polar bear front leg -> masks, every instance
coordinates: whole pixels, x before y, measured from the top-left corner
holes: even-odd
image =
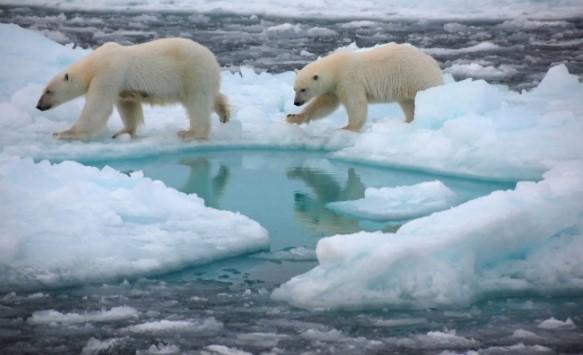
[[[115,99],[117,95],[117,91],[112,89],[110,85],[105,84],[98,79],[94,79],[87,92],[85,105],[79,118],[70,129],[60,132],[53,133],[54,138],[65,140],[83,140],[91,138],[105,127],[106,123],[112,112]]]
[[[346,100],[343,102],[348,114],[348,124],[342,129],[349,130],[355,132],[359,132],[366,120],[367,116],[368,106],[368,102],[363,91],[362,93],[354,94],[352,96],[348,96]]]
[[[181,130],[176,134],[185,141],[189,141],[195,139],[207,139],[210,131],[210,119],[214,104],[212,97],[209,95],[202,95],[202,94],[189,101],[184,103],[184,105],[188,115],[190,126],[189,130]]]
[[[119,113],[123,123],[124,127],[112,136],[114,139],[123,134],[129,134],[133,138],[135,137],[136,131],[139,124],[143,123],[143,115],[142,104],[137,101],[130,101],[126,100],[118,99],[116,103],[116,107]]]
[[[286,119],[288,123],[296,124],[307,123],[310,121],[320,119],[328,115],[336,110],[339,104],[339,101],[336,95],[330,94],[325,94],[315,97],[299,114],[288,114]]]

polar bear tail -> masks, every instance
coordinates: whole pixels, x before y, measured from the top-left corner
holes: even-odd
[[[215,96],[214,111],[219,115],[220,121],[220,122],[225,123],[229,121],[230,115],[230,106],[229,108],[227,97],[221,93],[218,93],[216,97]]]

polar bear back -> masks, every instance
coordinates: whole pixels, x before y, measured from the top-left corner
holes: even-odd
[[[129,46],[123,46],[113,43],[107,43],[98,48],[93,54],[101,69],[111,75],[117,76],[116,80],[119,84],[119,92],[121,97],[135,98],[147,103],[158,104],[173,103],[183,101],[184,97],[204,88],[213,94],[218,92],[220,79],[220,68],[213,53],[205,47],[191,40],[176,38],[156,40],[141,44]],[[103,61],[103,57],[110,60]]]
[[[369,102],[390,102],[413,99],[418,91],[443,84],[442,73],[438,63],[430,56],[412,46],[396,44],[391,44],[369,50],[355,53],[349,61],[349,68],[343,73],[352,77],[344,82],[357,83],[363,86]]]

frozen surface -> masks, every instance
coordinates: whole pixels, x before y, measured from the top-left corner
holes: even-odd
[[[364,2],[357,2],[346,0],[329,2],[325,0],[309,1],[302,0],[296,1],[278,0],[274,1],[256,0],[241,2],[230,0],[209,1],[195,0],[179,0],[170,2],[162,0],[152,1],[111,0],[99,2],[87,0],[29,0],[15,1],[3,1],[7,4],[44,6],[68,9],[117,10],[117,11],[138,10],[158,11],[163,10],[209,13],[267,14],[292,17],[350,17],[391,19],[414,18],[430,19],[435,18],[512,18],[519,15],[527,15],[538,18],[553,18],[570,17],[581,12],[581,4],[577,0],[547,1],[528,0],[510,1],[482,0],[469,2],[464,0],[450,0],[437,2],[428,0],[409,1],[405,0],[371,0]]]
[[[467,304],[488,295],[504,295],[529,292],[554,295],[583,291],[583,266],[580,256],[583,249],[583,162],[561,163],[545,173],[542,182],[520,182],[515,190],[499,191],[463,204],[455,208],[412,221],[404,225],[395,233],[360,233],[321,239],[317,247],[318,267],[289,281],[274,291],[273,297],[302,307],[317,308],[360,307],[389,304],[393,307],[419,307]],[[550,320],[542,323],[564,324]]]
[[[446,209],[454,205],[458,198],[455,193],[440,181],[436,180],[428,182],[424,182],[416,185],[378,188],[370,188],[366,189],[364,198],[358,200],[334,202],[329,203],[327,207],[337,211],[362,218],[376,220],[390,220],[397,221],[410,219],[426,215],[441,210]]]
[[[13,43],[21,41],[28,44],[25,48],[2,51],[0,57],[10,63],[23,62],[16,71],[7,66],[0,67],[0,74],[7,89],[0,96],[0,149],[5,154],[53,159],[73,159],[85,161],[140,156],[213,147],[238,147],[301,148],[330,151],[333,157],[390,166],[405,167],[452,175],[508,180],[540,178],[541,174],[559,162],[583,158],[583,143],[578,134],[583,128],[583,121],[579,119],[583,109],[579,99],[583,93],[583,84],[562,65],[551,68],[539,86],[528,92],[519,93],[479,80],[448,81],[447,85],[419,93],[417,103],[417,118],[413,124],[403,124],[402,113],[397,105],[370,105],[368,122],[359,135],[337,129],[345,125],[346,113],[342,108],[326,119],[299,127],[286,124],[284,120],[286,113],[298,111],[293,105],[292,72],[278,74],[256,73],[250,68],[242,68],[240,73],[223,72],[223,90],[229,97],[234,110],[232,122],[222,126],[213,118],[213,129],[209,141],[186,143],[180,141],[174,133],[188,124],[183,111],[179,106],[145,108],[146,126],[141,128],[137,140],[109,138],[112,132],[122,126],[116,113],[110,121],[108,131],[92,142],[66,142],[53,140],[51,132],[68,128],[76,119],[82,107],[82,100],[67,104],[52,111],[40,112],[34,108],[45,82],[56,72],[87,52],[56,45],[35,33],[10,25],[0,25],[0,45],[16,48]],[[20,76],[34,63],[35,76]],[[46,48],[46,55],[38,55],[37,47]]]
[[[187,195],[136,173],[129,176],[107,167],[100,170],[69,161],[53,165],[46,161],[35,163],[30,159],[2,157],[0,161],[0,189],[2,222],[0,226],[0,289],[5,290],[60,286],[97,280],[165,272],[240,254],[252,252],[266,248],[268,244],[267,232],[257,223],[240,214],[208,208],[197,195]]]

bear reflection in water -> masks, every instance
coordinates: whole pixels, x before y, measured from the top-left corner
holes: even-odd
[[[194,193],[204,200],[206,206],[214,208],[219,208],[219,201],[223,194],[230,177],[229,169],[224,165],[220,163],[217,174],[213,177],[212,165],[207,158],[202,157],[191,159],[186,158],[180,160],[179,163],[190,168],[189,175],[184,186],[179,190]]]
[[[357,219],[341,215],[325,207],[330,202],[360,199],[364,196],[365,186],[358,175],[352,167],[347,170],[347,179],[343,188],[334,177],[325,172],[319,170],[301,167],[297,167],[288,170],[287,173],[288,178],[302,180],[312,190],[312,194],[300,192],[296,192],[294,196],[294,208],[296,217],[298,221],[312,229],[325,235],[351,233],[356,232],[361,230]]]

